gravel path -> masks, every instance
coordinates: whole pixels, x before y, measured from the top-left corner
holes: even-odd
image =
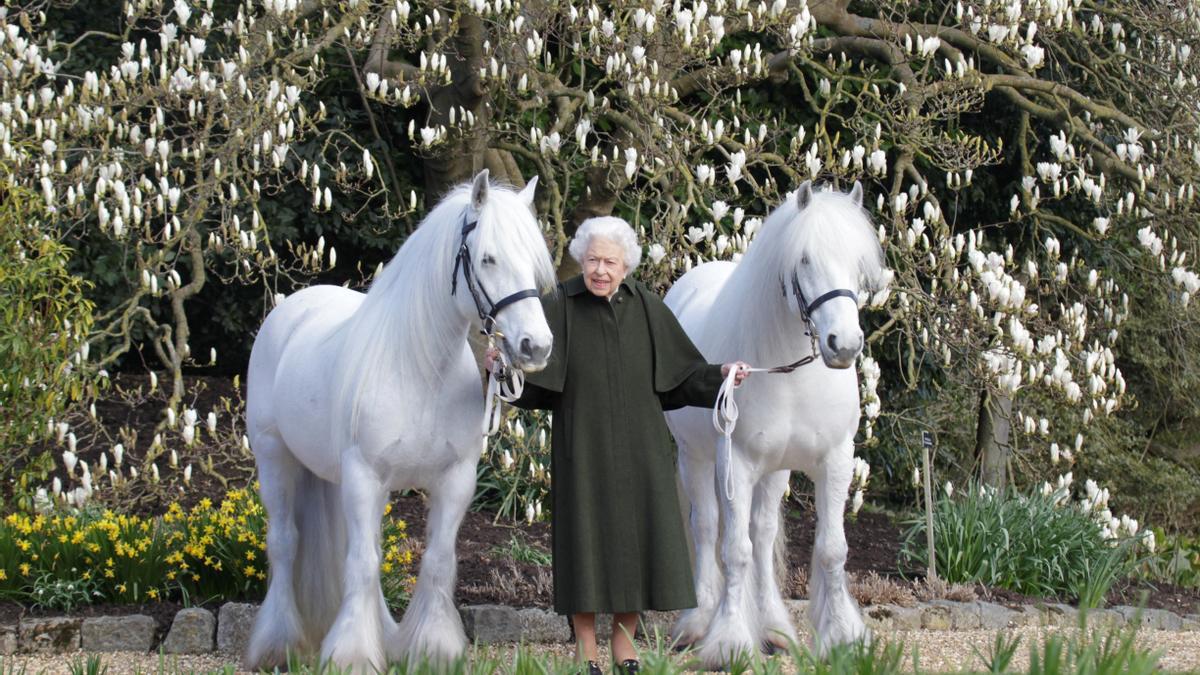
[[[979,655],[989,653],[996,631],[974,630],[970,631],[906,631],[882,632],[876,637],[885,642],[902,641],[905,646],[904,668],[912,670],[914,648],[918,654],[921,671],[953,672],[986,667]],[[165,656],[131,653],[102,654],[109,675],[208,673],[235,673],[237,659],[230,655]],[[1157,650],[1162,654],[1159,665],[1165,671],[1200,672],[1200,632],[1183,632],[1147,630],[1139,632],[1138,645],[1144,648]],[[0,673],[17,673],[23,669],[28,675],[70,673],[72,664],[85,662],[87,655],[77,652],[52,656],[14,655],[0,660]],[[1039,643],[1049,634],[1060,631],[1064,636],[1074,634],[1074,629],[1025,627],[1009,633],[1022,638],[1013,663],[1014,668],[1023,669],[1028,665],[1030,644]],[[496,657],[503,663],[511,664],[514,654],[513,645],[483,646],[481,656]],[[539,645],[531,648],[536,654],[567,659],[571,657],[570,645]],[[791,658],[778,656],[783,673],[793,671]]]

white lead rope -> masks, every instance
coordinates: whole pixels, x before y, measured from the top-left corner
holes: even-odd
[[[719,390],[712,414],[712,422],[715,429],[724,436],[725,470],[724,486],[727,499],[732,501],[734,497],[732,474],[732,435],[736,427],[739,415],[739,408],[733,396],[733,390],[739,385],[735,384],[739,371],[749,373],[779,371],[772,368],[757,368],[745,366],[731,368]]]
[[[755,367],[745,366],[731,369],[721,386],[713,409],[712,420],[714,428],[723,435],[726,464],[726,472],[724,484],[727,499],[731,502],[734,498],[732,472],[732,435],[737,423],[739,412],[738,407],[732,396],[738,370],[749,373],[787,374],[815,361],[819,352],[815,330],[810,330],[808,334],[811,344],[811,353],[790,364],[776,367]]]
[[[511,403],[519,399],[523,392],[525,379],[524,372],[510,366],[504,353],[501,349],[488,376],[485,413],[482,431],[485,438],[498,432],[503,416],[498,400]],[[498,378],[497,373],[507,373],[506,377]],[[494,346],[489,339],[489,350]]]

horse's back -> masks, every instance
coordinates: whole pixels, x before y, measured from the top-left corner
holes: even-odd
[[[296,369],[303,371],[328,367],[333,355],[330,337],[361,305],[364,295],[339,286],[321,285],[304,289],[285,298],[268,315],[253,343],[247,377],[247,420],[252,441],[255,433],[276,426],[276,394],[281,374],[297,375]],[[314,374],[313,380],[319,380],[322,376]],[[320,353],[323,344],[325,353]]]
[[[729,261],[714,261],[697,266],[685,274],[674,283],[664,298],[664,302],[676,316],[687,334],[702,352],[706,351],[702,329],[712,310],[714,301],[720,290],[736,269],[737,264]]]
[[[327,331],[340,325],[351,316],[366,296],[339,286],[319,285],[304,289],[287,297],[269,312],[252,346],[247,386],[249,390],[266,383],[262,376],[267,374],[266,369],[273,371],[289,345],[301,330],[310,330],[315,327],[324,327]]]

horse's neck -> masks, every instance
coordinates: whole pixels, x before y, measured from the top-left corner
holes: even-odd
[[[453,365],[462,352],[462,346],[467,342],[471,324],[467,319],[457,315],[454,320],[446,322],[447,332],[451,339],[442,344],[434,359],[435,369],[438,373],[447,373]]]
[[[790,300],[784,298],[780,292],[756,295],[748,290],[752,285],[751,280],[739,277],[739,273],[747,273],[752,271],[740,266],[715,297],[715,305],[709,313],[709,325],[717,337],[716,342],[723,358],[744,360],[756,367],[770,367],[786,365],[814,353],[811,339],[806,334],[808,327],[789,307]]]
[[[342,363],[356,363],[359,374],[355,377],[372,381],[378,386],[409,386],[416,381],[428,389],[438,389],[461,354],[471,325],[470,320],[457,310],[437,311],[423,311],[422,304],[394,303],[379,299],[363,303],[352,317],[343,324],[340,331],[341,343],[339,347]],[[364,341],[359,331],[377,331],[373,340]],[[451,302],[450,289],[445,288],[445,302]]]

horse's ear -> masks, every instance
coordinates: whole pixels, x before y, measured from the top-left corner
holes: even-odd
[[[861,182],[856,180],[850,193],[850,197],[855,204],[857,206],[861,207],[863,202],[863,188]]]
[[[525,187],[520,191],[519,195],[527,205],[532,209],[539,176],[535,175],[529,181]]]
[[[796,193],[797,204],[800,210],[804,210],[811,201],[813,196],[811,180],[805,180],[800,186]]]
[[[471,206],[477,213],[487,201],[489,188],[489,169],[483,168],[474,179],[471,191]]]

